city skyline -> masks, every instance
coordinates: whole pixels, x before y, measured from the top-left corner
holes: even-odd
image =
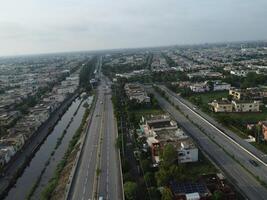
[[[29,0],[25,2],[10,1],[1,3],[0,14],[0,39],[1,45],[0,52],[0,56],[64,52],[92,50],[114,49],[172,45],[195,44],[221,42],[243,41],[258,40],[266,40],[267,27],[263,25],[266,17],[267,2],[259,0],[253,2],[237,0],[233,1],[216,2],[209,0],[198,2],[192,0],[187,2],[170,0],[166,1],[131,1],[133,0],[110,2],[112,1],[93,1],[89,2],[83,1],[64,0],[50,1],[44,2]]]

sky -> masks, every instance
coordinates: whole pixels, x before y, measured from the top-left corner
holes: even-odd
[[[24,54],[31,54],[87,50],[92,50],[157,46],[166,45],[208,43],[230,41],[259,40],[267,40],[267,0],[0,0],[0,56]]]

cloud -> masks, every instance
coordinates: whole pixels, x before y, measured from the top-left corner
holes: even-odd
[[[222,1],[208,0],[144,0],[45,0],[28,0],[20,1],[10,0],[0,3],[0,55],[22,53],[37,53],[44,52],[101,49],[125,47],[151,46],[169,44],[178,44],[208,42],[240,40],[266,39],[267,28],[264,21],[267,17],[267,1],[263,0],[226,0]]]

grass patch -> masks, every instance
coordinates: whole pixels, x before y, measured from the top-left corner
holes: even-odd
[[[215,91],[213,92],[201,93],[197,93],[192,95],[189,97],[188,98],[189,100],[196,97],[201,98],[201,99],[204,105],[205,104],[206,104],[216,99],[217,100],[223,98],[227,98],[228,94],[228,91]]]
[[[248,139],[248,135],[245,133],[241,131],[241,130],[234,126],[230,125],[226,126],[233,132],[235,133],[240,137],[244,139]]]
[[[140,109],[136,110],[132,110],[130,111],[136,115],[136,118],[140,119],[142,116],[153,115],[157,115],[162,114],[165,112],[159,108],[160,109],[152,109],[149,108],[145,109]]]
[[[185,166],[185,171],[186,175],[189,179],[196,180],[202,175],[217,173],[218,171],[216,167],[199,151],[199,161],[194,163],[186,163]]]

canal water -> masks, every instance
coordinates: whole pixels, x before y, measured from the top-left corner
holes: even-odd
[[[41,192],[48,182],[53,175],[57,165],[61,160],[63,158],[64,154],[68,147],[69,142],[80,124],[84,113],[85,109],[82,105],[79,107],[81,103],[82,99],[76,98],[72,103],[68,109],[62,117],[57,123],[53,130],[46,139],[34,156],[29,164],[24,171],[22,175],[18,179],[15,185],[10,190],[5,200],[18,200],[25,199],[33,186],[36,182],[40,176],[42,174],[40,182],[37,187],[31,199],[40,199]],[[66,128],[66,132],[59,146],[55,149],[58,140],[62,135]],[[92,97],[90,97],[86,100],[90,105],[92,101]],[[45,170],[43,174],[42,171],[45,167]],[[54,153],[51,157],[51,154],[54,150]],[[48,159],[50,161],[48,165],[47,164]]]

